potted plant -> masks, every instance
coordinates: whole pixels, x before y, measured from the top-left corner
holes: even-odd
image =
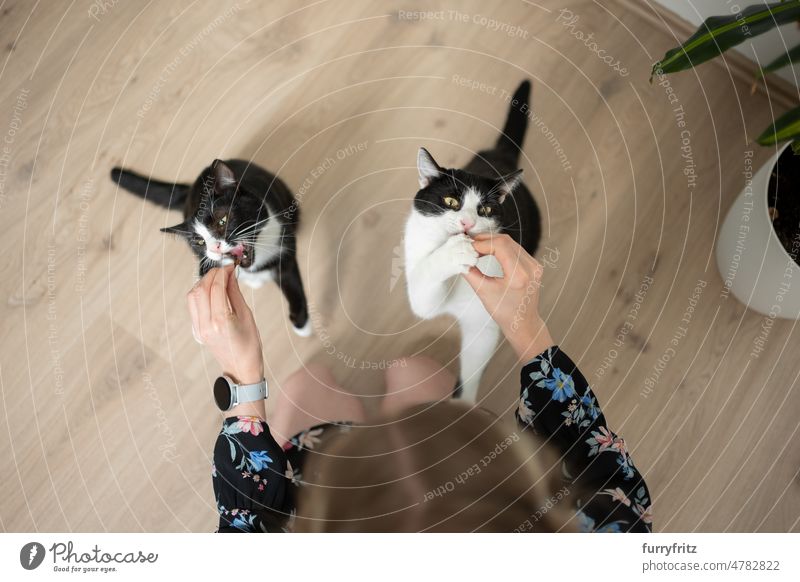
[[[717,263],[727,290],[746,305],[772,318],[800,319],[800,197],[796,192],[800,184],[800,107],[796,107],[775,120],[756,140],[761,145],[775,148],[775,153],[761,169],[753,173],[751,157],[745,159],[745,186],[729,211],[719,232],[716,251]],[[692,68],[757,35],[762,34],[780,25],[800,21],[800,0],[753,5],[736,14],[708,18],[688,40],[667,52],[653,67],[652,75],[663,75]],[[800,60],[800,46],[791,49],[761,69],[759,76]]]

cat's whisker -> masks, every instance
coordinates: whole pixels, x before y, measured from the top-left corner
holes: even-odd
[[[277,245],[270,243],[263,243],[255,242],[256,241],[247,243],[248,245],[253,247],[256,248],[274,248],[282,246],[283,245]]]
[[[270,251],[279,250],[285,248],[282,246],[269,245],[257,244],[252,244],[254,245],[250,245],[255,249],[258,249]]]
[[[247,236],[243,237],[239,237],[232,239],[231,238],[231,242],[236,243],[253,243],[257,241],[259,237],[255,236]]]
[[[232,239],[238,235],[246,234],[254,230],[269,220],[268,218],[261,221],[259,221],[251,225],[240,226],[230,233],[226,233],[226,238]]]
[[[300,223],[299,221],[290,221],[280,220],[280,224],[283,226],[292,225],[296,225]],[[267,219],[266,220],[261,222],[269,221],[271,217]]]
[[[270,216],[261,220],[258,220],[254,223],[250,224],[246,223],[236,228],[231,234],[231,237],[238,232],[246,232],[252,230],[256,228],[260,225],[270,220]]]
[[[259,240],[260,233],[246,233],[248,234],[238,236],[234,238],[230,238],[231,242],[246,242],[255,241]],[[279,236],[283,237],[292,236],[287,233],[283,233]]]

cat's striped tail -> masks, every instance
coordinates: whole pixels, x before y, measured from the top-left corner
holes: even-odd
[[[190,186],[186,184],[175,184],[154,180],[122,168],[115,167],[111,171],[111,179],[124,189],[149,201],[164,207],[180,209],[189,194]]]
[[[502,150],[513,156],[513,162],[515,166],[522,148],[531,112],[529,103],[531,88],[531,81],[525,80],[519,86],[512,97],[508,114],[503,130],[497,142],[497,149]]]

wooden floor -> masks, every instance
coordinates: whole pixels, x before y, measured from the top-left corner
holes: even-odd
[[[0,199],[2,292],[0,339],[0,529],[7,531],[210,531],[216,525],[209,456],[220,422],[209,389],[218,371],[192,337],[183,300],[196,268],[185,245],[157,232],[178,217],[116,190],[107,178],[110,167],[120,163],[166,179],[190,180],[215,157],[248,157],[276,172],[298,193],[304,214],[298,250],[318,335],[304,340],[289,333],[282,299],[274,286],[250,293],[263,337],[269,377],[276,386],[306,361],[327,361],[342,384],[367,397],[382,393],[381,372],[361,369],[411,353],[429,353],[455,369],[457,332],[448,321],[416,322],[404,296],[400,235],[416,186],[415,153],[424,144],[444,164],[460,164],[494,140],[508,106],[503,96],[527,76],[534,81],[534,121],[527,137],[523,167],[545,217],[546,272],[542,303],[554,336],[579,363],[595,388],[612,426],[624,435],[653,492],[658,531],[800,531],[800,386],[799,334],[793,321],[769,321],[766,349],[756,358],[751,355],[766,319],[724,296],[713,256],[713,241],[725,212],[743,185],[744,159],[751,151],[756,168],[770,155],[751,142],[770,118],[770,102],[717,64],[669,78],[673,101],[664,87],[648,82],[650,66],[679,36],[613,0],[569,3],[579,20],[569,29],[559,19],[560,2],[402,2],[403,10],[442,10],[424,19],[369,1],[204,2],[35,4],[20,1],[2,3]],[[482,392],[488,406],[507,415],[519,381],[506,345],[489,367]],[[593,32],[598,46],[622,61],[627,77],[604,64],[576,34]],[[684,170],[693,163],[697,188],[691,189]]]

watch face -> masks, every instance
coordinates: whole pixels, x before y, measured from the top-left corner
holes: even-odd
[[[214,388],[214,396],[217,406],[223,411],[229,410],[231,405],[231,389],[226,377],[220,377],[215,381]]]

